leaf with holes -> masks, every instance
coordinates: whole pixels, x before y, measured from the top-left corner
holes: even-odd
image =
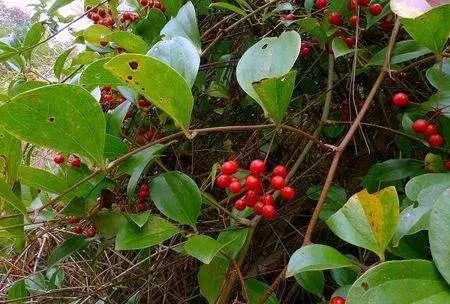
[[[450,303],[450,290],[448,286],[439,274],[432,262],[424,260],[406,260],[402,261],[391,261],[382,263],[371,268],[366,272],[353,284],[348,293],[347,302],[349,304],[386,303],[404,304],[419,303]]]
[[[115,85],[122,85],[122,81],[104,68],[104,64],[110,60],[110,58],[98,59],[100,60],[95,61],[87,66],[82,73],[79,80],[80,84],[84,86],[87,85],[92,86]]]
[[[66,84],[58,84],[38,88],[21,94],[11,99],[9,103],[0,108],[0,124],[9,132],[18,138],[36,145],[54,149],[60,152],[69,154],[74,153],[99,165],[103,164],[103,157],[105,138],[105,118],[99,105],[93,97],[87,91],[80,87]]]
[[[124,54],[115,57],[105,64],[105,68],[118,77],[125,83],[139,92],[154,104],[165,112],[180,126],[183,131],[188,132],[193,106],[193,97],[189,87],[185,79],[175,70],[166,64],[154,58],[143,55],[131,54]]]
[[[19,178],[22,183],[38,190],[43,190],[51,193],[60,194],[65,191],[68,187],[66,180],[63,179],[47,171],[31,167],[25,166],[21,166],[19,169]]]
[[[394,234],[399,218],[399,201],[395,187],[388,187],[378,192],[371,194],[364,190],[353,195],[341,209],[329,218],[326,222],[330,229],[338,236],[345,241],[354,245],[368,249],[376,253],[382,259],[384,259],[384,252],[390,240]]]
[[[183,224],[187,224],[195,227],[197,219],[200,214],[202,200],[200,191],[197,185],[189,176],[177,171],[162,173],[151,181],[151,196],[157,208],[165,215],[171,219]]]

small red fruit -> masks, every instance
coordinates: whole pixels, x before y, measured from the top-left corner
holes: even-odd
[[[412,125],[412,130],[416,133],[424,134],[425,133],[427,129],[429,124],[427,120],[423,119],[418,119],[414,121]]]
[[[350,26],[355,27],[359,24],[359,17],[356,15],[354,15],[350,17],[348,22]]]
[[[348,0],[347,7],[349,11],[355,11],[357,7],[357,5],[356,0],[350,0],[349,2]]]
[[[266,218],[271,219],[275,218],[276,214],[277,211],[275,206],[271,205],[264,205],[262,209],[262,216]]]
[[[311,52],[312,51],[310,47],[306,45],[303,45],[300,50],[300,53],[302,57],[306,58],[310,56]]]
[[[145,190],[140,190],[139,193],[139,198],[143,200],[144,199],[148,198],[149,192]]]
[[[252,190],[256,192],[260,192],[262,189],[262,183],[260,178],[252,175],[248,175],[245,181],[245,186],[246,186],[248,190]]]
[[[383,10],[383,9],[382,5],[378,3],[374,3],[369,6],[369,13],[374,16],[377,16],[381,14]]]
[[[72,156],[71,161],[70,159],[70,163],[71,167],[76,168],[80,168],[81,166],[81,162],[80,158],[79,158],[76,156]]]
[[[444,142],[444,138],[439,134],[433,134],[427,138],[428,142],[431,147],[437,147],[442,146]]]
[[[147,99],[142,98],[138,100],[138,106],[141,108],[147,109],[148,108],[152,105],[151,104]]]
[[[243,201],[245,200],[241,198],[236,201],[234,206],[236,210],[241,211],[245,209],[247,205],[246,202],[247,201]]]
[[[278,190],[284,187],[285,185],[285,179],[283,177],[279,176],[275,176],[271,178],[271,187],[274,189]]]
[[[220,188],[224,189],[228,187],[230,185],[231,181],[231,179],[229,175],[225,175],[223,174],[219,176],[218,176],[216,180],[216,185]]]
[[[96,13],[92,13],[91,11],[90,15],[90,19],[95,22],[98,22],[100,19],[100,15]]]
[[[237,162],[235,161],[226,161],[228,162],[224,162],[221,167],[221,172],[222,174],[231,175],[237,172],[239,168],[239,166]]]
[[[287,201],[290,201],[294,199],[295,197],[296,192],[294,188],[289,186],[285,186],[287,187],[283,187],[280,191],[280,194],[281,198]]]
[[[393,96],[392,101],[393,104],[399,107],[405,107],[409,105],[410,101],[408,95],[407,95],[403,93],[398,93]]]
[[[62,164],[63,164],[65,160],[64,156],[60,154],[57,154],[53,159],[54,163],[59,164],[57,165]]]
[[[257,193],[257,192],[250,190],[251,191],[247,191],[246,195],[244,196],[244,200],[246,204],[246,206],[251,207],[253,207],[257,202],[259,198],[259,196]]]
[[[149,3],[149,1],[147,0],[141,0],[140,3],[142,6],[147,6]]]
[[[146,211],[148,207],[146,203],[145,202],[141,202],[137,204],[136,207],[136,211],[139,213]]]
[[[254,206],[253,208],[256,214],[261,215],[262,215],[264,206],[264,203],[262,201],[258,201]]]
[[[288,170],[285,166],[281,165],[279,165],[275,167],[272,172],[272,176],[280,176],[284,178],[288,175]]]
[[[142,183],[139,189],[141,191],[145,191],[149,192],[149,188],[148,184],[144,183],[143,185]]]
[[[328,4],[328,0],[316,0],[315,3],[316,8],[320,10],[320,9],[324,9]]]
[[[336,26],[341,26],[343,23],[342,15],[338,12],[333,12],[329,15],[328,19],[329,23]]]
[[[234,181],[232,182],[231,182],[228,188],[230,192],[235,193],[239,193],[241,190],[241,185],[239,181]]]
[[[370,2],[370,0],[357,0],[357,4],[360,6],[368,6],[368,5]]]
[[[94,237],[96,234],[96,230],[94,226],[90,226],[86,229],[85,234],[86,236],[90,238]]]
[[[352,36],[348,37],[347,36],[344,40],[344,41],[349,48],[353,48],[355,46],[356,42],[356,38]]]
[[[332,297],[330,301],[330,304],[344,304],[346,303],[346,299],[340,296],[334,296],[336,297]]]
[[[289,14],[283,15],[279,18],[282,20],[286,20],[288,21],[295,20],[295,15],[291,13]]]
[[[258,160],[253,160],[250,164],[249,168],[251,173],[255,175],[259,175],[265,172],[266,168],[264,161],[262,160],[256,159]]]
[[[76,234],[81,234],[83,232],[83,228],[80,226],[74,226],[72,229],[72,231]]]
[[[450,160],[446,160],[444,163],[444,167],[446,170],[450,170]]]
[[[268,194],[267,194],[262,197],[262,201],[264,204],[265,205],[275,205],[275,200],[272,195]]]
[[[438,125],[437,125],[434,123],[429,123],[425,132],[423,133],[428,137],[432,135],[437,134],[439,133],[439,129]]]

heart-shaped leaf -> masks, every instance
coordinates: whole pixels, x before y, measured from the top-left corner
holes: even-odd
[[[395,231],[399,218],[399,201],[395,187],[388,187],[378,192],[371,194],[364,190],[353,195],[341,209],[329,218],[326,222],[329,227],[337,236],[351,244],[368,249],[376,253],[382,259],[384,259],[384,252]]]

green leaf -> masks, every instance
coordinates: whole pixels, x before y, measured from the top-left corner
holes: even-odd
[[[138,91],[148,99],[156,106],[165,112],[186,132],[188,131],[193,107],[193,97],[189,87],[185,79],[176,71],[166,64],[156,59],[144,55],[130,54],[122,54],[114,58],[105,64],[105,68],[115,75],[119,77],[132,88]]]
[[[66,50],[58,56],[55,62],[53,69],[54,75],[55,73],[56,78],[60,78],[63,72],[65,63],[66,63],[68,57],[72,51],[75,47],[72,47]]]
[[[429,187],[434,186],[441,184],[450,184],[450,174],[446,173],[432,173],[428,174],[425,174],[415,177],[408,182],[405,187],[405,192],[409,199],[416,202],[419,198],[419,193],[423,190]]]
[[[26,60],[30,60],[31,58],[32,51],[34,47],[41,39],[45,32],[45,28],[43,24],[41,22],[37,22],[30,26],[29,30],[26,34],[23,43],[23,47],[28,50],[26,52],[25,50],[22,54]]]
[[[24,279],[21,279],[17,281],[13,283],[12,283],[8,289],[8,294],[7,292],[8,298],[8,303],[21,304],[25,303],[27,292]]]
[[[91,51],[85,51],[76,55],[72,60],[71,65],[73,66],[80,65],[84,65],[89,64],[96,60],[101,58],[99,54],[95,52]]]
[[[11,99],[11,101],[0,108],[0,123],[12,135],[36,145],[51,148],[67,154],[74,153],[87,158],[97,164],[102,164],[105,138],[105,120],[100,106],[88,92],[77,86],[65,84],[58,84],[38,88],[21,94]],[[54,97],[59,97],[56,103]]]
[[[436,55],[440,55],[448,39],[450,32],[450,20],[448,17],[450,14],[450,5],[446,5],[435,8],[415,19],[407,19],[403,18],[401,21],[407,32],[417,41],[429,49],[433,51]]]
[[[48,83],[40,81],[36,81],[32,80],[32,81],[19,82],[14,85],[11,87],[10,88],[9,92],[11,96],[15,96],[21,93],[37,88],[47,85]]]
[[[148,45],[141,37],[126,31],[115,31],[105,37],[106,41],[112,42],[118,46],[125,49],[127,52],[132,53],[145,54],[149,49]]]
[[[216,3],[212,3],[208,6],[211,8],[221,10],[221,9],[230,11],[242,16],[245,17],[247,14],[244,10],[236,6],[229,3],[223,2],[214,2]]]
[[[200,214],[202,200],[200,191],[197,185],[189,176],[177,171],[162,173],[151,181],[151,197],[159,211],[171,219],[183,224],[187,224],[195,227],[197,219]]]
[[[190,237],[189,237],[186,243],[184,243],[184,249],[186,253],[196,258],[205,264],[210,264],[213,259],[220,251],[225,245],[219,242],[208,236],[204,235],[195,235]]]
[[[341,268],[331,269],[330,273],[334,281],[340,286],[344,286],[353,284],[355,280],[356,280],[358,276],[358,273],[357,269],[350,267],[346,268]]]
[[[20,166],[19,171],[19,178],[22,183],[38,190],[43,190],[51,193],[60,194],[65,191],[68,187],[66,180],[63,179],[47,171],[31,167],[25,166]]]
[[[253,86],[258,96],[263,107],[268,114],[277,124],[281,124],[282,121],[287,111],[293,92],[295,83],[296,71],[293,70],[283,76],[278,78],[269,78],[253,83]]]
[[[114,109],[105,114],[106,116],[106,133],[114,136],[119,137],[121,134],[122,123],[126,115],[131,104],[131,102],[127,100],[128,101],[126,101],[119,105]]]
[[[13,207],[18,210],[23,214],[25,215],[27,213],[22,201],[10,190],[10,186],[5,182],[1,180],[0,181],[0,198],[4,199],[5,201]]]
[[[147,248],[162,243],[179,232],[178,228],[169,222],[157,216],[151,215],[146,223],[142,228],[138,228],[137,225],[128,222],[118,233],[116,237],[116,242],[115,246],[116,250],[130,250]]]
[[[450,303],[450,290],[440,276],[432,262],[423,260],[405,260],[403,261],[391,261],[380,264],[370,269],[359,278],[352,286],[349,291],[347,301],[348,304],[387,303],[403,304],[422,303]]]
[[[432,256],[437,268],[446,281],[450,284],[450,236],[448,232],[450,231],[450,188],[447,188],[439,197],[436,202],[431,213],[429,232],[429,237]]]
[[[423,46],[418,42],[414,40],[406,40],[398,42],[394,45],[394,49],[392,53],[391,60],[391,64],[397,64],[411,60],[415,59],[424,55],[431,53],[429,49]],[[387,48],[384,48],[373,56],[367,65],[382,65],[384,61],[385,55]]]
[[[391,253],[397,256],[401,257],[405,259],[427,259],[429,256],[429,243],[428,236],[427,232],[423,231],[412,235],[408,235],[403,237],[395,247],[393,246],[392,241],[387,249]]]
[[[108,62],[111,58],[104,58],[93,62],[86,67],[82,73],[79,80],[80,84],[84,86],[87,85],[92,86],[115,85],[122,85],[122,81],[114,75],[109,71],[104,68],[104,64]]]
[[[155,159],[160,157],[162,152],[166,146],[161,144],[155,144],[135,154],[126,160],[119,168],[122,172],[125,172],[131,175],[127,188],[127,194],[130,199],[133,196],[138,182],[141,176]]]
[[[169,16],[176,16],[177,13],[181,7],[183,2],[182,0],[162,0],[161,2],[163,3],[166,9],[166,14]]]
[[[135,224],[138,228],[142,228],[147,222],[149,220],[150,214],[149,212],[145,212],[138,214],[126,213],[124,214],[130,223]]]
[[[160,32],[162,28],[163,28],[167,21],[164,15],[161,10],[152,8],[148,12],[146,16],[138,21],[135,29],[137,34],[141,36],[148,44],[153,43],[156,39],[160,37]]]
[[[110,211],[103,211],[93,215],[91,218],[99,234],[107,236],[116,236],[120,229],[125,225],[127,225],[127,221],[123,214]]]
[[[51,266],[62,260],[66,258],[75,252],[79,251],[79,250],[88,247],[89,241],[83,236],[74,236],[66,240],[52,251],[48,258],[48,266]]]
[[[269,112],[275,108],[277,104],[269,103],[270,108],[266,108],[268,100],[262,100],[253,84],[268,78],[280,78],[287,75],[297,59],[299,52],[299,46],[301,41],[300,36],[297,32],[293,31],[281,33],[280,37],[270,37],[262,39],[247,50],[243,55],[239,61],[236,70],[236,76],[239,84],[244,91],[251,97],[260,104],[266,115],[273,113]],[[280,81],[269,81],[270,86],[275,86]],[[287,80],[292,81],[292,73]],[[273,119],[279,119],[280,115],[276,115]],[[286,113],[282,112],[283,116]]]
[[[198,274],[198,279],[200,290],[200,292],[204,298],[205,297],[210,304],[215,304],[220,294],[222,286],[228,272],[228,268],[230,264],[228,260],[220,256],[216,256],[210,264],[205,264],[200,267]]]
[[[241,250],[246,240],[249,230],[247,229],[232,229],[228,230],[222,230],[216,240],[225,246],[221,249],[229,256],[227,257],[236,258]]]
[[[343,39],[335,37],[332,42],[332,48],[335,59],[336,58],[352,53],[354,51],[353,48],[349,48]]]
[[[437,63],[431,67],[426,71],[426,76],[431,85],[432,85],[437,89],[442,91],[446,88],[450,87],[450,58],[443,58],[442,62],[441,63]],[[441,65],[442,63],[442,67],[441,69]]]
[[[330,216],[336,212],[344,205],[347,200],[347,195],[345,189],[339,186],[335,185],[331,185],[331,186],[327,194],[327,198],[319,216],[323,220],[327,220]],[[307,189],[307,195],[310,199],[314,200],[318,200],[322,191],[323,187],[322,185],[314,185]]]
[[[395,187],[388,187],[378,192],[371,194],[364,190],[353,195],[341,209],[329,218],[326,222],[330,229],[338,236],[345,241],[354,245],[368,249],[376,253],[382,259],[384,259],[384,252],[390,240],[394,234],[399,218],[399,201]]]
[[[325,245],[313,244],[302,247],[294,252],[289,260],[285,277],[288,278],[290,277],[306,271],[311,271],[332,269],[353,266],[350,260],[335,249]]]
[[[3,179],[11,186],[13,186],[17,180],[18,172],[19,167],[22,160],[22,148],[20,140],[17,139],[7,132],[0,126],[0,180]]]
[[[165,39],[157,43],[148,51],[147,55],[155,58],[169,65],[181,75],[182,75],[192,89],[192,87],[195,81],[200,64],[200,56],[197,50],[190,40],[182,37],[174,37],[169,39]]]
[[[251,278],[252,279],[247,279],[245,282],[245,287],[248,293],[249,300],[249,304],[254,304],[258,303],[258,299],[269,289],[268,285],[258,280]],[[279,303],[275,295],[272,293],[270,297],[263,303],[267,304],[277,304]]]
[[[128,148],[127,144],[124,143],[120,137],[115,136],[108,134],[106,134],[105,143],[105,150],[104,155],[105,159],[109,159],[110,160],[115,159],[125,154],[129,151]]]
[[[427,112],[437,110],[439,109],[444,116],[450,118],[450,91],[443,91],[435,94],[430,97],[429,100],[421,104],[421,108],[425,111]]]
[[[200,36],[197,24],[197,19],[195,11],[193,4],[190,1],[183,5],[180,9],[175,17],[170,20],[161,30],[161,34],[168,38],[173,38],[178,36],[183,37],[191,41],[199,51],[201,49],[201,45]]]
[[[75,0],[54,0],[48,11],[48,12],[50,15],[57,11],[59,9],[73,2]]]
[[[295,278],[298,284],[304,288],[305,290],[318,296],[322,295],[325,283],[325,281],[324,276],[322,271],[305,271],[307,272],[302,272],[295,275]]]
[[[417,174],[423,172],[424,163],[421,161],[413,159],[392,159],[381,163],[378,163],[372,166],[364,177],[362,183],[365,188],[370,192],[377,191],[382,184],[386,182],[390,182],[400,180]]]
[[[106,40],[107,42],[106,37],[112,33],[111,29],[107,27],[102,25],[97,25],[95,24],[90,26],[82,32],[82,34],[86,42],[90,43],[95,46],[97,47],[101,47],[100,41],[101,42]]]

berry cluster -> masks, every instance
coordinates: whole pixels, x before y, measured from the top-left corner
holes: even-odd
[[[140,5],[145,8],[148,9],[153,8],[161,10],[163,12],[165,11],[165,7],[163,3],[157,0],[140,0]]]
[[[120,22],[125,23],[123,24],[128,24],[137,21],[139,18],[139,14],[138,14],[134,12],[128,11],[124,11],[126,12],[122,12],[119,17]]]
[[[350,0],[347,4],[347,8],[352,12],[356,11],[358,6],[363,8],[367,8],[367,12],[372,15],[376,16],[381,14],[383,10],[382,5],[376,3],[369,5],[370,0]],[[343,26],[344,22],[342,14],[339,12],[332,12],[328,17],[329,23],[336,26]],[[348,20],[348,25],[352,27],[356,27],[360,22],[360,18],[356,15],[351,15]],[[319,9],[324,9],[328,5],[328,1],[324,0],[316,0],[316,7]]]
[[[140,133],[136,134],[134,140],[136,144],[140,145],[144,145],[153,141],[156,140],[160,139],[164,137],[164,134],[160,133],[149,128]]]
[[[425,135],[426,138],[428,142],[431,147],[439,147],[443,145],[444,143],[444,138],[439,132],[439,126],[436,124],[428,121],[428,120],[422,118],[414,121],[412,125],[412,131],[419,134]]]
[[[81,166],[81,161],[79,157],[75,155],[71,155],[69,158],[69,163],[71,167],[76,168],[80,168]],[[65,163],[65,159],[64,155],[60,154],[58,154],[54,156],[53,160],[55,164],[60,165]]]
[[[249,168],[250,174],[245,177],[244,184],[246,188],[246,194],[235,202],[235,208],[240,211],[248,207],[253,208],[256,213],[267,218],[275,218],[277,210],[273,193],[275,191],[280,191],[281,198],[287,201],[293,200],[295,196],[295,189],[287,185],[285,179],[288,173],[287,167],[279,165],[273,169],[270,178],[265,178],[270,181],[270,191],[264,191],[263,179],[267,168],[263,160],[253,160],[250,164]],[[216,180],[216,184],[219,188],[226,189],[233,193],[240,193],[242,189],[241,181],[233,175],[239,170],[239,164],[235,161],[227,161],[221,165],[221,173]]]
[[[142,183],[138,190],[138,202],[135,207],[136,212],[139,213],[143,212],[147,210],[148,210],[148,206],[147,202],[149,198],[150,189],[148,185],[149,184],[144,183],[143,185]]]
[[[87,17],[95,23],[93,24],[97,24],[112,28],[114,27],[115,23],[111,10],[109,9],[94,7],[96,8],[90,8],[92,7],[88,6],[87,5],[86,10],[87,12],[88,10]]]
[[[346,303],[346,299],[340,296],[335,296],[331,298],[329,303],[332,304],[344,304]]]
[[[150,101],[143,97],[142,97],[140,98],[139,98],[137,103],[139,108],[142,110],[146,111],[150,109],[151,105],[152,105]]]
[[[114,108],[123,103],[126,99],[125,97],[121,95],[119,91],[115,90],[110,86],[104,86],[101,90],[100,102],[104,110],[114,109]]]

